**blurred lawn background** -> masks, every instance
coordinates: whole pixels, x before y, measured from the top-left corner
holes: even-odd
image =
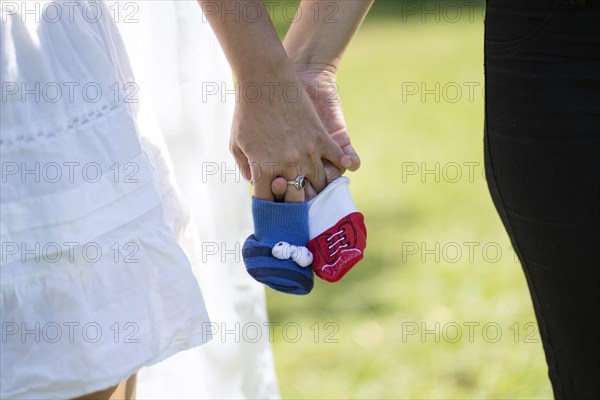
[[[353,195],[359,209],[365,214],[369,237],[365,259],[337,285],[319,281],[308,297],[295,297],[268,291],[270,319],[276,324],[273,347],[282,396],[289,399],[396,398],[442,399],[489,398],[550,398],[552,391],[546,375],[546,366],[525,279],[491,201],[483,174],[483,4],[473,8],[474,2],[407,2],[379,0],[348,50],[339,73],[339,90],[355,148],[361,156],[363,167],[351,176]],[[273,7],[273,19],[281,36],[289,26],[283,18],[283,7]],[[422,96],[421,86],[434,91],[439,81],[438,101],[433,93]],[[423,169],[433,170],[438,162],[440,172],[422,175]]]

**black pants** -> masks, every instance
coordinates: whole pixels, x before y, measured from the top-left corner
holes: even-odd
[[[600,104],[600,0],[488,0],[486,18],[485,63],[486,91],[485,156],[488,183],[494,202],[524,269],[538,322],[555,397],[559,399],[600,399]]]

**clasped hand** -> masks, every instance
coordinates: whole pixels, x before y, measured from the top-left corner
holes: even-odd
[[[274,200],[272,182],[277,176],[291,181],[298,176],[305,176],[307,181],[306,195],[309,199],[321,191],[329,182],[343,174],[346,169],[354,171],[360,167],[360,159],[352,147],[339,100],[334,72],[312,66],[305,68],[298,68],[295,73],[282,74],[276,82],[239,82],[239,99],[235,108],[231,136],[230,149],[245,179],[253,183],[254,195],[259,199]]]

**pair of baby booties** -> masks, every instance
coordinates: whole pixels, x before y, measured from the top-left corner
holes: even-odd
[[[247,271],[253,278],[275,290],[286,293],[298,295],[307,295],[314,288],[314,274],[329,282],[337,282],[357,263],[363,258],[366,245],[366,230],[363,214],[357,211],[351,196],[348,177],[340,177],[332,182],[320,193],[310,201],[299,203],[284,203],[268,201],[252,198],[252,209],[254,224],[254,233],[247,238],[242,249],[242,254]]]

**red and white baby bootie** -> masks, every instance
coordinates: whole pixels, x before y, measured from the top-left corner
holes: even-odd
[[[349,188],[350,180],[346,177],[340,177],[329,184],[325,189],[309,202],[309,236],[308,249],[314,254],[313,269],[316,275],[329,282],[339,281],[349,270],[363,258],[366,245],[366,238],[367,234],[363,214],[357,211],[351,196]]]

